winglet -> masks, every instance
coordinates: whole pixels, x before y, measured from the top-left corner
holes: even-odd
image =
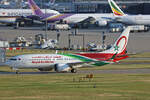
[[[56,50],[55,54],[58,54],[58,50]]]
[[[112,11],[115,16],[125,16],[124,12],[120,9],[118,5],[112,0],[108,0],[110,6]]]
[[[106,61],[114,61],[115,57],[116,59],[117,53],[117,51],[111,58]]]

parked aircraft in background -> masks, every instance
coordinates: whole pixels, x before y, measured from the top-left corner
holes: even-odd
[[[47,21],[49,23],[60,22],[62,21],[68,24],[74,24],[82,22],[86,20],[95,20],[96,23],[100,26],[106,26],[108,22],[108,21],[112,21],[114,17],[113,14],[108,13],[106,14],[102,13],[104,14],[94,14],[96,13],[90,14],[59,14],[45,13],[41,11],[41,10],[36,4],[33,0],[28,0],[30,8],[31,8],[35,15],[39,17],[41,21]]]
[[[30,16],[30,17],[34,15],[31,9],[0,9],[0,23],[9,24],[7,25],[11,24],[15,24],[17,19],[25,17],[23,18],[25,18],[29,16]],[[48,8],[47,13],[58,14],[60,13],[54,10],[49,10]],[[46,9],[42,9],[43,13],[45,10]]]
[[[45,6],[49,7],[54,6],[55,7],[59,5],[55,4],[55,0],[51,0],[47,3],[45,3]]]
[[[109,49],[102,52],[85,52],[70,54],[34,54],[20,55],[10,58],[6,63],[6,65],[13,67],[11,68],[17,71],[15,72],[18,72],[18,69],[31,68],[35,68],[40,70],[41,71],[49,71],[53,69],[57,72],[67,72],[71,71],[73,73],[77,71],[76,69],[81,67],[94,66],[100,66],[116,62],[120,60],[124,59],[128,57],[126,50],[126,46],[127,46],[130,29],[130,27],[127,27],[115,42],[113,46]]]
[[[55,0],[50,0],[49,3],[51,5],[55,4]]]
[[[126,24],[135,25],[150,25],[150,15],[139,15],[141,14],[137,15],[131,15],[125,14],[113,0],[108,0],[108,1],[113,13],[115,16],[116,21],[121,22]]]

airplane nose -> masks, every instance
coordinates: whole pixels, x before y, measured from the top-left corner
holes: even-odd
[[[10,65],[10,63],[11,62],[7,61],[6,60],[5,65]]]
[[[12,62],[11,64],[11,61],[7,60],[5,63],[5,65],[10,66],[11,66]]]

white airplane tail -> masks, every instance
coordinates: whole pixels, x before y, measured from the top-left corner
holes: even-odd
[[[130,30],[131,27],[129,25],[122,33],[119,37],[115,42],[113,46],[109,49],[107,50],[102,52],[102,53],[106,53],[117,54],[115,53],[119,54],[122,54],[126,52],[126,48],[128,41]]]
[[[125,16],[124,12],[120,9],[118,5],[112,0],[108,0],[110,6],[112,11],[115,16]]]
[[[55,0],[50,0],[49,3],[50,5],[54,5],[55,4]]]

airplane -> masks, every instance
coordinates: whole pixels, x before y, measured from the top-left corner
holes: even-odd
[[[150,15],[140,15],[142,14],[136,15],[131,15],[125,14],[113,0],[108,0],[110,6],[113,13],[115,17],[116,21],[121,22],[125,24],[132,25],[150,25]]]
[[[91,19],[91,20],[94,19],[96,24],[100,26],[106,26],[110,20],[111,21],[112,21],[114,17],[112,13],[98,14],[92,13],[94,14],[54,14],[48,13],[46,14],[41,11],[41,10],[36,4],[33,0],[28,0],[29,7],[31,8],[35,15],[39,17],[40,20],[45,22],[46,20],[49,23],[61,22],[62,21],[68,24],[74,24],[82,22],[86,20]]]
[[[122,33],[111,48],[101,52],[82,52],[70,54],[62,54],[64,53],[58,54],[59,53],[53,54],[30,54],[14,56],[7,60],[5,64],[9,66],[14,70],[16,70],[16,73],[18,73],[18,70],[21,69],[26,69],[30,68],[35,69],[33,68],[38,69],[41,71],[50,71],[54,69],[57,72],[69,72],[71,71],[73,73],[77,72],[77,68],[83,67],[100,66],[101,66],[117,62],[128,57],[126,49],[128,41],[130,31],[130,27],[127,27]]]
[[[34,15],[31,9],[0,9],[0,23],[7,24],[8,25],[15,24],[17,19],[24,17],[24,18],[28,18],[30,15],[30,17]],[[54,10],[47,9],[47,13],[59,14],[59,12]],[[45,10],[46,9],[42,9],[43,13]]]
[[[49,3],[50,5],[54,5],[55,4],[55,0],[50,0]]]
[[[50,0],[49,2],[44,4],[45,6],[49,7],[53,6],[54,7],[58,6],[58,4],[55,4],[55,0]]]

